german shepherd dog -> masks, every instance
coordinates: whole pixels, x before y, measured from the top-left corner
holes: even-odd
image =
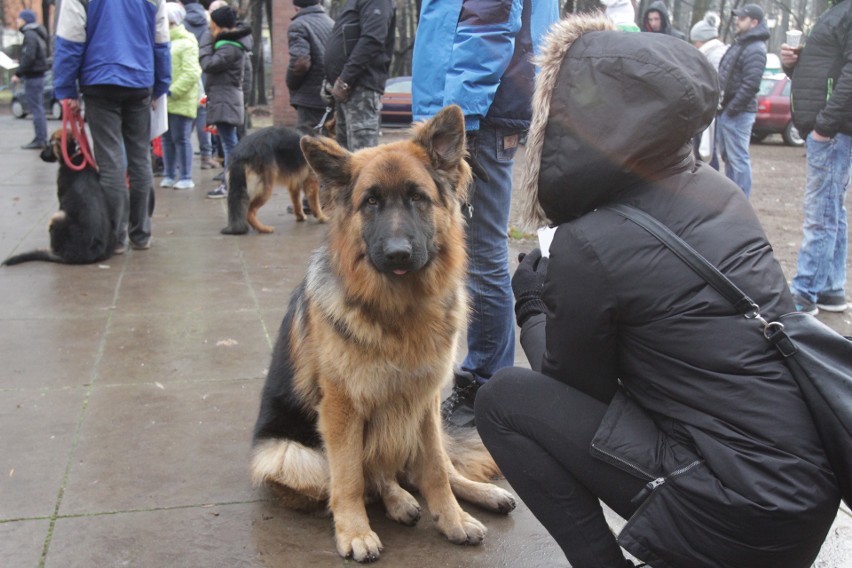
[[[49,225],[50,247],[16,255],[6,259],[2,265],[13,265],[29,261],[45,261],[69,264],[88,264],[106,260],[111,257],[115,248],[115,237],[109,215],[106,197],[99,180],[99,173],[89,165],[81,171],[74,171],[64,162],[61,139],[62,131],[58,130],[52,134],[48,144],[39,156],[46,162],[60,162],[57,180],[57,191],[59,210],[51,217]],[[72,160],[81,154],[77,144],[69,133],[66,140],[67,154]]]
[[[440,390],[451,378],[457,339],[468,313],[465,289],[466,260],[461,207],[472,178],[465,157],[464,115],[453,105],[415,129],[412,139],[349,153],[331,139],[306,137],[300,142],[306,158],[334,200],[327,243],[313,255],[304,281],[294,292],[277,338],[254,433],[251,467],[253,483],[271,485],[288,506],[301,509],[328,504],[334,520],[338,553],[364,563],[378,559],[383,544],[371,529],[364,500],[380,498],[389,517],[407,526],[417,523],[421,513],[417,500],[400,484],[416,488],[423,495],[440,532],[456,544],[479,544],[487,532],[483,525],[459,507],[456,496],[495,512],[507,513],[516,506],[511,494],[485,480],[500,473],[472,428],[468,441],[443,433],[440,412]]]
[[[306,217],[302,208],[301,193],[305,193],[314,215],[320,223],[328,221],[321,209],[318,184],[305,159],[299,144],[302,133],[292,128],[279,126],[273,126],[253,132],[241,139],[229,156],[228,177],[229,182],[228,205],[228,226],[220,231],[224,234],[246,234],[250,226],[261,233],[272,233],[274,228],[263,224],[257,218],[258,211],[271,197],[276,184],[288,188],[297,221],[305,221]]]

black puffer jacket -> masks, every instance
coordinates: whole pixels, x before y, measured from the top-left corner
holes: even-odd
[[[734,115],[744,112],[757,112],[757,95],[766,65],[767,48],[766,43],[770,36],[768,28],[765,21],[761,21],[757,26],[737,38],[735,42],[727,51],[720,62],[719,69],[719,84],[723,93],[722,107],[729,115]]]
[[[238,126],[244,123],[244,106],[246,83],[250,81],[250,68],[247,64],[248,52],[251,48],[251,29],[247,27],[239,27],[234,30],[222,32],[214,38],[206,33],[204,42],[199,49],[199,56],[202,69],[206,74],[206,83],[205,87],[208,98],[207,107],[207,124],[225,123]]]
[[[20,57],[19,66],[15,73],[16,76],[24,78],[32,77],[34,78],[44,76],[49,67],[47,60],[47,47],[48,35],[45,29],[42,25],[35,23],[29,23],[22,26],[20,30],[24,36]]]
[[[792,89],[793,121],[800,133],[806,135],[813,130],[824,136],[833,137],[837,132],[852,136],[852,0],[842,0],[822,15],[812,30],[792,74]]]
[[[775,350],[763,339],[759,325],[738,315],[729,303],[652,236],[613,212],[596,209],[609,203],[628,203],[654,216],[687,241],[758,302],[765,316],[774,317],[794,309],[782,270],[751,207],[738,187],[714,170],[693,161],[688,140],[711,121],[717,105],[716,72],[701,54],[667,35],[586,31],[610,27],[606,20],[581,18],[556,25],[545,52],[533,105],[534,113],[528,148],[529,172],[520,190],[532,218],[557,224],[543,297],[548,314],[525,324],[522,339],[526,346],[546,338],[541,371],[610,404],[590,449],[592,455],[650,482],[635,499],[642,504],[618,537],[623,547],[656,568],[677,567],[810,567],[836,514],[840,496],[808,412],[795,383]]]
[[[288,31],[288,44],[290,60],[286,76],[286,81],[290,94],[290,103],[294,106],[302,106],[310,108],[324,108],[325,104],[320,96],[321,87],[325,76],[324,64],[325,50],[334,22],[326,13],[322,6],[316,5],[301,9],[293,18]],[[306,57],[306,62],[299,61]]]
[[[395,38],[395,8],[392,0],[347,0],[333,28],[326,48],[325,69],[327,81],[332,84],[339,77],[353,88],[358,87],[383,93],[390,66]]]

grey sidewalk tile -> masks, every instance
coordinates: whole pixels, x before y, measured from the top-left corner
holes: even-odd
[[[45,540],[51,523],[47,520],[30,520],[28,521],[18,521],[6,523],[0,523],[0,561],[4,567],[15,568],[34,568],[38,566],[43,550]]]
[[[206,314],[214,311],[225,312],[252,310],[256,308],[255,301],[247,286],[243,272],[234,271],[212,273],[151,271],[127,273],[123,279],[116,303],[116,310],[126,314],[165,314],[203,310]],[[129,254],[146,254],[151,251],[129,251]]]
[[[70,470],[60,515],[85,514],[133,509],[148,509],[218,502],[246,501],[255,497],[248,479],[248,464],[251,434],[258,407],[262,380],[241,381],[94,387]]]
[[[226,312],[195,310],[153,316],[148,314],[114,314],[106,338],[104,352],[98,368],[98,384],[162,383],[260,378],[268,367],[271,350],[259,315],[256,311]]]
[[[79,318],[27,319],[5,319],[0,326],[0,344],[5,348],[4,363],[0,367],[0,389],[35,389],[51,387],[82,387],[93,380],[93,368],[98,356],[108,316],[105,312],[102,316]]]
[[[78,424],[86,395],[86,389],[61,389],[43,390],[34,389],[22,391],[6,391],[0,394],[0,520],[48,517],[54,514],[59,493],[63,483],[74,435]],[[13,566],[0,562],[0,566]]]
[[[121,269],[122,257],[115,257],[105,265],[111,268],[99,268],[99,265],[69,266],[40,262],[35,262],[0,268],[0,313],[0,318],[39,318],[52,319],[64,317],[92,317],[108,313],[113,307],[116,288]]]

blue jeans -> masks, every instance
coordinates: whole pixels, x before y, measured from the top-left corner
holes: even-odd
[[[35,133],[35,141],[45,145],[47,144],[47,125],[44,104],[44,87],[45,79],[43,75],[42,77],[29,77],[24,79],[24,86],[27,103],[32,117]]]
[[[168,113],[168,131],[162,136],[163,146],[164,174],[166,178],[185,180],[191,180],[192,154],[191,136],[193,119],[185,116]],[[179,171],[180,177],[176,176]]]
[[[479,381],[488,380],[497,370],[514,365],[515,328],[512,290],[508,264],[508,226],[512,188],[512,167],[520,132],[482,123],[470,152],[490,178],[488,182],[476,179],[472,188],[473,216],[467,220],[466,241],[469,262],[467,286],[472,308],[467,333],[468,352],[461,366],[461,370],[472,374]]]
[[[750,194],[752,182],[752,173],[749,154],[749,144],[751,136],[752,127],[757,114],[753,112],[742,112],[733,117],[725,111],[717,116],[716,144],[721,157],[725,162],[725,175],[740,187],[748,198]]]
[[[205,130],[207,125],[206,120],[206,106],[199,105],[197,111],[197,116],[195,120],[196,133],[199,143],[200,155],[203,157],[211,157],[213,153],[211,138],[210,133]]]
[[[829,142],[814,141],[811,134],[806,138],[807,162],[807,178],[804,199],[804,213],[803,240],[798,257],[796,274],[791,283],[791,291],[812,302],[816,301],[817,294],[843,295],[845,291],[847,244],[847,216],[844,202],[850,179],[850,166],[852,162],[852,135],[838,134]]]
[[[219,136],[222,147],[224,158],[224,165],[226,170],[229,163],[229,156],[231,151],[236,145],[238,141],[237,136],[237,127],[238,126],[224,123],[217,123],[218,136]]]

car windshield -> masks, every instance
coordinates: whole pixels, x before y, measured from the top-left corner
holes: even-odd
[[[401,81],[394,81],[392,84],[390,81],[386,84],[385,93],[411,93],[411,80],[403,80]]]

